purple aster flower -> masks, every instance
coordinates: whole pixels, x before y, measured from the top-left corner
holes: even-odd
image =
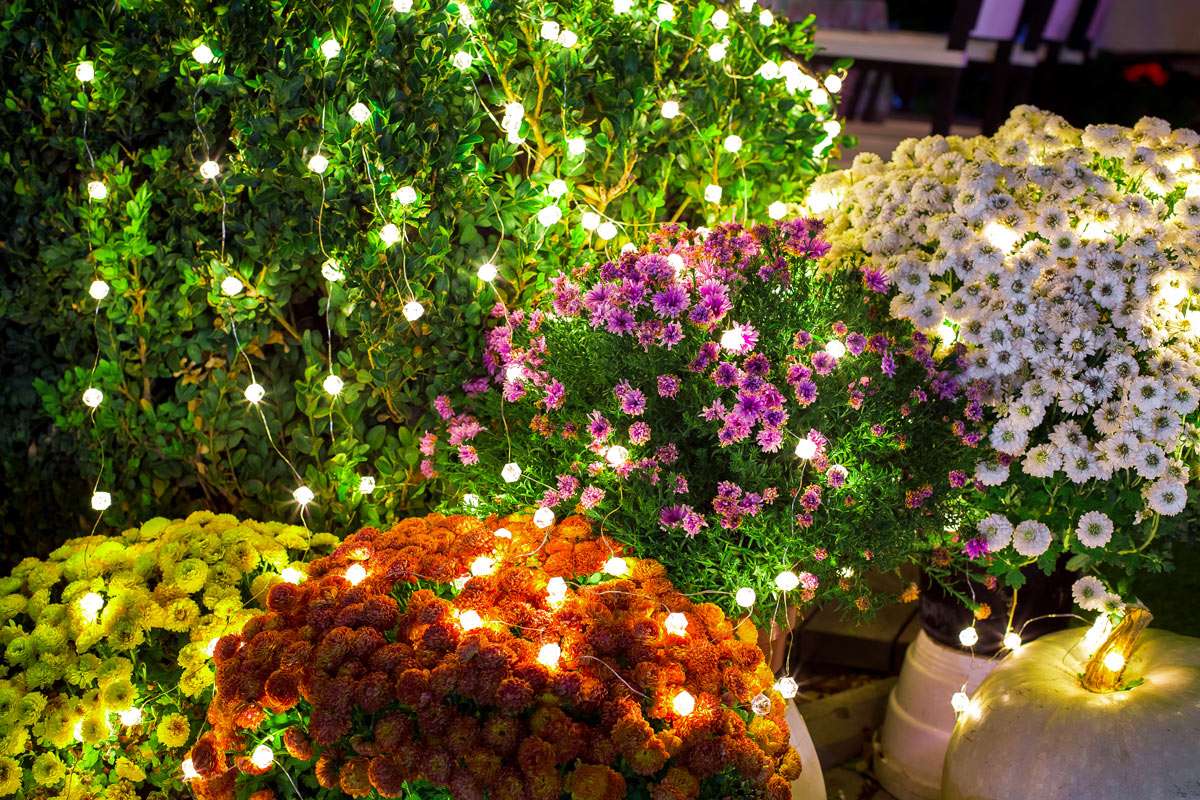
[[[975,559],[987,554],[989,551],[986,540],[982,537],[976,537],[966,541],[963,551],[970,559]]]
[[[643,393],[639,390],[635,389],[630,389],[621,399],[621,411],[627,415],[638,416],[644,412],[645,408],[645,398]]]
[[[479,462],[479,458],[476,450],[473,446],[467,445],[459,446],[458,453],[460,461],[465,465],[473,465]]]
[[[855,332],[848,335],[845,342],[847,350],[852,356],[858,356],[866,349],[867,339],[861,333]]]
[[[507,381],[504,386],[503,395],[505,402],[516,403],[526,395],[526,389],[523,383],[519,381]]]
[[[599,410],[593,410],[588,416],[587,430],[595,441],[602,441],[608,438],[611,431],[611,424],[604,418]]]
[[[607,328],[609,332],[619,335],[624,335],[632,333],[635,329],[636,323],[634,316],[629,310],[621,308],[609,313],[607,320]]]
[[[655,455],[655,459],[661,464],[666,465],[673,463],[678,459],[678,450],[675,444],[671,443],[657,448]]]
[[[487,393],[489,386],[489,382],[486,376],[465,381],[462,386],[464,392],[470,397],[477,397]]]
[[[702,409],[701,415],[706,421],[723,420],[727,414],[727,410],[721,400],[717,399],[709,406]]]
[[[586,509],[594,508],[602,502],[606,494],[604,490],[594,486],[588,486],[583,490],[580,500],[580,504]]]
[[[780,428],[788,421],[788,414],[783,408],[779,407],[770,408],[763,412],[761,419],[762,424],[769,428]]]
[[[661,335],[661,342],[669,350],[683,339],[683,330],[681,324],[674,322],[666,324]]]
[[[766,356],[762,353],[754,353],[745,360],[743,368],[747,374],[764,378],[769,374],[770,368],[770,363]]]
[[[449,419],[453,414],[450,400],[448,396],[444,395],[439,395],[434,402],[434,407],[443,419]]]
[[[687,291],[680,284],[673,284],[653,296],[651,302],[652,307],[657,315],[664,318],[675,319],[686,311],[689,305]]]
[[[680,525],[685,517],[692,512],[691,506],[677,504],[670,506],[664,507],[660,512],[659,520],[661,528],[665,531],[669,530]]]
[[[803,492],[800,499],[800,503],[803,508],[811,512],[816,510],[821,505],[821,491],[819,485],[811,484]]]
[[[793,343],[796,350],[804,350],[812,343],[813,339],[812,334],[804,330],[800,330],[793,336]]]
[[[726,388],[736,385],[739,381],[739,371],[735,365],[729,362],[722,362],[717,367],[711,376],[716,385]]]
[[[674,276],[674,270],[665,256],[657,253],[640,256],[637,262],[637,269],[644,275],[647,280],[659,282],[668,280]]]
[[[781,449],[783,441],[783,435],[781,431],[776,429],[759,429],[757,436],[757,442],[760,448],[764,452],[777,452]]]
[[[561,407],[565,400],[566,392],[565,387],[556,379],[552,379],[546,389],[544,401],[547,410],[553,410]]]
[[[674,485],[673,492],[676,494],[684,494],[688,493],[688,485],[686,477],[680,474],[674,475]]]
[[[636,445],[644,445],[651,439],[651,430],[649,425],[644,422],[636,422],[630,426],[628,434],[631,442]]]
[[[436,477],[437,477],[438,473],[430,459],[423,459],[420,465],[421,471],[426,480],[431,480]]]
[[[707,526],[706,520],[699,514],[692,512],[685,517],[682,523],[684,529],[689,538],[693,537],[698,533],[700,529]]]
[[[611,282],[617,280],[620,276],[620,267],[614,262],[610,261],[603,264],[600,268],[600,275],[602,280]]]
[[[831,355],[823,350],[820,350],[813,354],[812,359],[812,364],[814,371],[820,375],[829,375],[837,365],[837,360]]]
[[[843,488],[849,471],[842,465],[835,465],[830,467],[826,474],[826,478],[828,485],[832,488]]]
[[[968,478],[967,473],[961,470],[952,470],[948,477],[950,485],[954,488],[961,488],[966,485]]]
[[[567,499],[573,496],[578,491],[579,482],[577,478],[571,475],[562,474],[557,476],[557,489],[558,493],[563,499]]]
[[[817,396],[817,385],[811,380],[806,379],[798,382],[794,387],[794,393],[797,400],[802,406],[807,406],[814,402]]]
[[[870,291],[878,293],[885,293],[888,289],[888,279],[883,271],[874,269],[869,267],[862,267],[863,285]]]
[[[546,489],[540,502],[541,506],[552,508],[558,504],[561,499],[557,492],[553,489]]]
[[[657,384],[659,397],[672,398],[676,397],[680,385],[678,377],[672,375],[660,375],[657,379]]]
[[[875,424],[871,426],[870,431],[873,436],[883,436],[885,432],[885,427],[881,424]]]
[[[895,375],[896,367],[894,360],[890,354],[884,354],[881,359],[881,369],[882,373],[891,377]]]
[[[754,421],[766,407],[760,397],[744,393],[739,393],[737,402],[734,408],[734,412],[747,420]]]

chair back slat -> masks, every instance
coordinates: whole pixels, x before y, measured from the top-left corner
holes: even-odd
[[[1054,0],[1052,7],[1041,36],[1042,40],[1055,43],[1065,43],[1069,37],[1081,4],[1081,0]]]
[[[1024,5],[1024,0],[983,0],[979,8],[975,23],[970,33],[971,38],[1001,41],[1012,41],[1016,36]]]

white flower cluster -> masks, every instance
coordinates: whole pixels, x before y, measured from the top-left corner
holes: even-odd
[[[829,212],[830,264],[878,269],[897,290],[890,311],[948,345],[956,340],[967,346],[960,381],[982,387],[978,402],[992,406],[996,417],[987,442],[1031,477],[1050,478],[1062,473],[1074,483],[1111,479],[1121,469],[1140,477],[1148,512],[1174,516],[1185,507],[1188,470],[1179,456],[1198,434],[1192,419],[1200,401],[1200,296],[1195,292],[1200,261],[1200,135],[1145,117],[1132,128],[1109,125],[1075,129],[1059,117],[1021,105],[994,137],[909,139],[899,145],[888,164],[868,153],[857,157],[851,169],[819,177],[809,198],[810,210]],[[980,463],[976,476],[987,485],[1007,481],[1010,467],[993,459]],[[1039,533],[1025,531],[1028,550],[1041,540]]]

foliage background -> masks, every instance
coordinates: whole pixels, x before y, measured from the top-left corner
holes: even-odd
[[[637,2],[631,14],[614,15],[608,2],[537,3],[491,0],[472,4],[474,28],[446,0],[416,0],[408,14],[374,2],[301,5],[265,0],[45,4],[13,0],[0,19],[0,205],[9,211],[0,276],[0,341],[5,349],[0,400],[1,517],[6,552],[39,550],[93,522],[89,492],[97,477],[115,500],[104,521],[114,525],[201,508],[295,521],[297,476],[317,493],[309,524],[357,525],[424,502],[408,481],[418,456],[413,435],[432,396],[455,389],[479,343],[481,315],[497,298],[519,305],[541,290],[567,253],[586,245],[611,249],[657,221],[676,219],[695,225],[762,213],[770,201],[799,199],[804,183],[825,164],[813,155],[827,111],[809,93],[754,75],[765,59],[811,53],[811,25],[759,24],[757,6],[747,15],[731,4],[729,28],[714,30],[709,2],[679,2],[675,22],[657,25],[653,3]],[[268,395],[261,407],[275,440],[301,473],[293,477],[243,397],[249,362]],[[535,219],[554,176],[569,182],[565,221],[546,230]],[[580,199],[622,224],[622,235],[605,244],[580,227]],[[526,147],[508,143],[496,123],[506,102],[524,102]],[[538,38],[543,19],[554,19],[580,36],[573,50]],[[197,123],[222,170],[217,182],[201,180],[196,169],[206,154]],[[102,389],[106,400],[91,420],[79,397],[90,384]],[[376,233],[388,220],[402,226],[407,241],[388,249]],[[320,277],[326,254],[339,258],[347,278],[335,284]],[[304,166],[318,147],[332,162],[322,181]],[[488,257],[501,269],[494,290],[473,276]],[[332,405],[320,385],[332,368],[346,388]],[[375,476],[380,487],[368,505],[357,491],[359,473]],[[86,290],[96,277],[113,287],[97,311]],[[567,135],[589,140],[584,158],[564,158]],[[358,126],[345,113],[359,99],[371,106],[372,118]],[[82,59],[95,62],[96,80],[81,86],[73,70]],[[326,62],[318,46],[331,32],[341,44],[341,56]],[[664,99],[679,99],[686,115],[665,121],[658,111]],[[399,314],[414,294],[427,310],[414,324]],[[232,301],[217,290],[233,274],[248,288]],[[102,176],[110,196],[89,203],[85,184]],[[410,183],[419,201],[403,208],[388,197]],[[723,206],[702,202],[710,180],[725,187]],[[201,41],[218,57],[205,67],[189,56]],[[705,48],[728,36],[728,55],[714,63]],[[746,142],[737,156],[719,148],[730,132]],[[465,72],[451,63],[460,48],[477,56]],[[230,328],[234,322],[249,359],[239,359]]]

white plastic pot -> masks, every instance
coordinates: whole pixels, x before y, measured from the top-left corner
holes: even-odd
[[[877,779],[886,790],[900,800],[936,800],[940,799],[943,765],[950,738],[956,723],[956,716],[950,702],[955,692],[964,691],[970,695],[996,664],[995,660],[937,644],[922,630],[907,650],[898,681],[889,696],[887,711],[877,740],[874,766]]]
[[[791,800],[827,800],[826,792],[822,769],[813,742],[803,718],[793,701],[788,701],[785,713],[785,719],[788,725],[790,734],[790,743],[801,758],[802,771],[799,777],[791,784]]]

